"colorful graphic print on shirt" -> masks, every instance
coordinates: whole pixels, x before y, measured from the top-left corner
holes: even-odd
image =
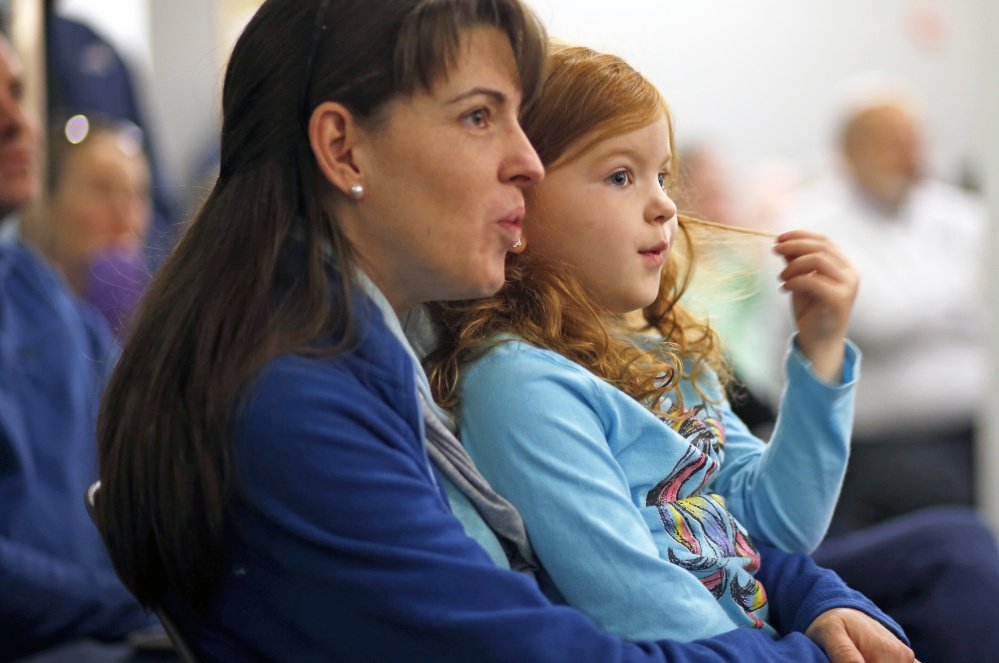
[[[760,558],[746,531],[729,512],[724,499],[719,495],[702,493],[721,464],[724,454],[724,427],[720,420],[713,418],[703,406],[697,406],[674,428],[689,444],[684,454],[664,479],[647,493],[646,506],[656,506],[666,533],[680,545],[667,551],[669,560],[696,576],[718,601],[727,595],[746,613],[755,628],[762,628],[765,621],[756,614],[767,605],[766,591],[752,575],[759,567]]]

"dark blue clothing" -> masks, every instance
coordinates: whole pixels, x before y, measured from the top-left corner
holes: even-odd
[[[999,550],[993,534],[972,509],[954,506],[930,508],[908,514],[869,528],[830,539],[813,554],[818,562],[836,571],[850,586],[859,587],[905,629],[917,658],[923,663],[975,663],[994,660],[999,649],[999,630],[995,626],[999,593]]]
[[[99,536],[84,507],[84,491],[96,477],[95,426],[100,393],[115,353],[109,333],[95,314],[83,308],[52,269],[35,252],[16,241],[0,241],[0,659],[5,660],[65,640],[82,637],[117,639],[150,621],[116,578]]]
[[[354,351],[335,358],[279,357],[265,367],[238,413],[233,440],[239,489],[230,513],[229,562],[219,590],[205,612],[199,613],[168,596],[167,607],[194,647],[207,659],[229,661],[315,661],[542,662],[672,661],[676,663],[730,661],[826,661],[820,649],[798,631],[778,641],[752,629],[737,629],[712,639],[690,643],[628,643],[604,632],[575,609],[550,604],[529,576],[498,568],[455,517],[425,452],[413,361],[373,308],[366,308],[361,342]],[[862,596],[845,587],[835,574],[818,569],[807,556],[766,549],[760,574],[773,603],[772,622],[781,633],[804,630],[819,613],[836,606],[856,607],[879,618],[902,637],[899,628]]]

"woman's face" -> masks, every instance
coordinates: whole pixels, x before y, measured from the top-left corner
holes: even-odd
[[[544,169],[517,121],[521,98],[517,65],[508,38],[496,28],[483,26],[466,30],[452,69],[428,91],[391,101],[386,119],[366,133],[356,154],[365,190],[364,198],[339,215],[344,229],[357,251],[361,265],[399,314],[425,301],[484,297],[495,293],[504,283],[505,254],[520,238],[524,207],[523,188],[540,182]]]
[[[150,173],[144,157],[137,149],[133,140],[127,140],[113,132],[102,131],[92,134],[79,146],[67,152],[59,180],[55,186],[50,214],[52,227],[53,257],[74,286],[81,286],[90,262],[101,252],[110,250],[137,251],[141,246],[151,220],[150,187]]]
[[[568,162],[553,169],[530,198],[525,230],[529,253],[567,265],[595,302],[619,314],[648,306],[658,294],[662,269],[677,229],[676,207],[664,189],[671,158],[668,120],[664,117],[640,129],[613,136],[599,142]]]

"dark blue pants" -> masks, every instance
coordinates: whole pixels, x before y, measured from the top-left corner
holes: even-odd
[[[862,530],[828,539],[812,556],[818,563],[837,572],[847,584],[866,595],[901,625],[909,637],[918,659],[923,663],[979,663],[999,660],[999,550],[992,532],[971,508],[952,506],[923,509]]]
[[[909,432],[873,438],[854,436],[845,478],[828,536],[835,536],[868,527],[917,510],[942,505],[975,506],[974,447],[975,430],[968,426],[946,431]]]

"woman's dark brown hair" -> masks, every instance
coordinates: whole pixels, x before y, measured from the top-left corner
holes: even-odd
[[[220,171],[218,180],[177,246],[151,284],[134,329],[104,396],[98,427],[101,491],[97,504],[97,520],[119,576],[143,605],[158,606],[169,588],[194,605],[204,605],[211,596],[223,569],[227,502],[238,485],[232,469],[231,425],[247,386],[266,361],[284,353],[344,352],[356,338],[350,303],[352,249],[322,202],[333,190],[317,171],[306,133],[307,113],[326,99],[344,103],[361,123],[376,131],[387,101],[430,87],[449,72],[464,30],[475,25],[494,25],[509,36],[519,68],[524,98],[530,99],[542,75],[547,46],[543,28],[519,0],[267,0],[257,12],[237,42],[227,68],[223,90]],[[335,264],[338,278],[330,279],[330,263]]]

